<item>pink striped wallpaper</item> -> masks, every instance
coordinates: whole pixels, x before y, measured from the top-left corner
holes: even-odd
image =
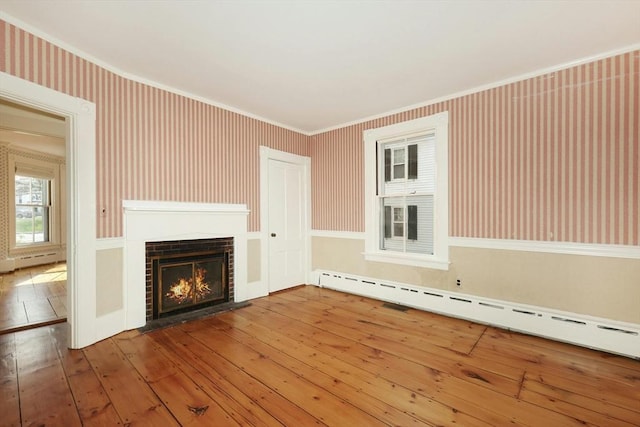
[[[97,216],[98,237],[117,237],[122,235],[121,200],[128,199],[223,203],[246,203],[251,212],[248,225],[249,231],[259,231],[259,145],[305,156],[309,156],[309,137],[295,132],[121,77],[14,26],[0,19],[0,70],[58,91],[94,102],[97,106],[97,138],[96,142],[97,194],[98,209],[106,208],[106,216]]]
[[[313,183],[313,228],[325,230],[364,231],[362,131],[448,110],[450,115],[450,236],[635,245],[640,245],[640,125],[640,51],[635,51],[428,106],[313,136],[311,148]]]
[[[443,111],[450,111],[450,232],[451,236],[640,245],[640,77],[640,50],[443,102],[309,137],[175,94],[123,78],[0,20],[0,70],[51,88],[92,101],[97,104],[97,203],[108,215],[98,218],[98,237],[116,237],[122,235],[121,206],[122,199],[167,200],[224,203],[246,203],[251,210],[249,231],[259,231],[259,145],[312,157],[312,227],[319,230],[364,231],[362,131]]]

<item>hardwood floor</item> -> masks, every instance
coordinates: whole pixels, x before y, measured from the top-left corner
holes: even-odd
[[[414,310],[398,311],[373,300],[309,286],[301,287],[252,301],[252,306],[144,334],[131,330],[81,350],[65,349],[65,324],[0,335],[0,386],[3,398],[0,402],[3,426],[150,425],[360,426],[390,425],[529,426],[640,426],[640,361]]]
[[[67,315],[66,302],[66,276],[67,272],[65,263],[58,263],[21,269],[13,272],[0,274],[0,334],[53,323],[65,321]]]

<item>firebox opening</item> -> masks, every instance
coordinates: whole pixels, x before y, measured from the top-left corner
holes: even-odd
[[[160,318],[172,314],[180,313],[191,309],[204,307],[218,303],[227,302],[229,298],[227,263],[228,256],[225,252],[221,254],[195,256],[191,255],[161,258],[153,260],[154,275],[154,292],[156,299],[154,306],[154,318]]]
[[[147,261],[147,280],[148,320],[163,318],[215,305],[230,302],[233,294],[233,238],[222,238],[220,239],[204,239],[146,243]]]

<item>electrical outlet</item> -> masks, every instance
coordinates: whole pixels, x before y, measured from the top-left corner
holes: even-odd
[[[461,287],[462,284],[461,279],[457,279],[456,281],[456,285],[459,287]]]

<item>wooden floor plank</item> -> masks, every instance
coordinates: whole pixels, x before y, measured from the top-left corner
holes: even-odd
[[[0,334],[38,327],[65,319],[67,314],[66,305],[66,263],[57,263],[30,267],[7,273],[0,274]]]
[[[67,315],[66,300],[66,296],[49,296],[48,298],[49,302],[55,313],[56,317],[61,318],[66,317]]]
[[[219,331],[203,329],[189,333],[209,348],[242,369],[261,382],[269,384],[272,389],[282,396],[306,410],[319,420],[329,425],[385,425],[380,420],[326,391],[307,379],[274,362],[265,355],[237,342],[230,342],[224,333]],[[224,345],[213,345],[218,342],[224,342]]]
[[[331,333],[318,329],[315,333],[303,332],[299,335],[312,335],[314,341],[318,342],[321,348],[341,348],[341,356],[355,365],[361,364],[365,368],[379,375],[402,379],[403,384],[418,392],[426,392],[427,396],[457,409],[465,407],[467,412],[476,414],[480,419],[489,420],[500,414],[521,425],[536,426],[543,419],[550,425],[565,426],[577,425],[580,421],[518,400],[510,401],[508,396],[492,390],[485,389],[481,386],[455,377],[447,372],[438,371],[407,359],[401,359],[392,354],[382,350],[380,344],[375,344],[376,338],[371,336],[367,346],[346,338],[340,339]],[[278,327],[294,333],[304,327],[283,315],[274,312],[270,314],[264,312],[259,315],[268,323],[278,324]],[[490,401],[505,403],[497,409],[491,409]],[[365,363],[374,357],[379,363]],[[239,315],[244,315],[250,310],[245,310]],[[424,363],[428,363],[427,357]]]
[[[326,313],[327,319],[335,322],[334,317],[343,320],[350,320],[355,324],[362,326],[370,325],[377,327],[378,331],[383,332],[388,331],[394,334],[403,333],[403,342],[412,342],[419,346],[427,346],[439,351],[438,347],[466,354],[471,350],[484,330],[479,328],[476,333],[462,335],[453,333],[441,334],[436,328],[429,328],[431,330],[402,328],[392,321],[392,317],[388,317],[383,314],[374,313],[373,310],[365,311],[356,311],[339,307],[328,307],[324,304],[313,301],[303,301],[293,306],[291,309],[301,311],[300,315],[307,312],[317,317],[319,312]],[[274,298],[276,304],[283,299],[284,295],[279,295]]]
[[[59,358],[55,344],[51,339],[47,328],[40,328],[16,334],[16,345],[21,415],[23,425],[51,425],[80,426],[81,422],[62,364]],[[40,351],[32,351],[36,347]]]
[[[239,426],[240,424],[187,376],[181,370],[169,376],[164,376],[160,379],[149,384],[154,391],[177,420],[181,426],[218,426],[222,427],[231,426]]]
[[[147,383],[152,383],[160,380],[166,377],[172,376],[178,373],[179,369],[176,363],[161,352],[159,347],[155,341],[146,335],[138,335],[131,337],[121,335],[113,339],[127,359],[136,369],[140,375],[144,378]]]
[[[593,398],[600,399],[610,395],[610,390],[618,388],[626,392],[612,394],[612,403],[632,409],[640,410],[640,406],[634,403],[640,401],[640,377],[634,369],[616,364],[598,363],[591,358],[577,356],[573,359],[563,351],[558,351],[544,347],[533,346],[511,338],[512,334],[492,328],[485,339],[478,344],[474,350],[474,356],[494,360],[498,360],[502,363],[516,365],[523,368],[531,375],[535,374],[546,377],[549,381],[564,382],[566,387],[586,393],[591,392]],[[562,347],[566,344],[557,343]]]
[[[56,347],[71,389],[80,418],[84,426],[118,426],[123,424],[98,378],[85,356],[83,350],[71,350],[67,348],[67,325],[57,325],[48,328]]]
[[[6,335],[0,335],[0,396],[3,396],[0,400],[0,414],[2,414],[2,424],[8,426],[20,426],[21,422],[19,392],[18,388],[17,357],[15,343],[15,334],[8,334]]]
[[[78,425],[93,426],[146,425],[319,426],[368,425],[551,426],[570,427],[577,426],[626,427],[640,425],[640,361],[598,352],[411,309],[400,311],[387,308],[379,301],[315,287],[299,287],[259,299],[242,308],[147,333],[130,330],[81,350],[66,349],[66,323],[0,335],[0,389],[4,398],[0,403],[0,425]],[[21,295],[13,286],[9,298],[32,301],[31,297],[55,298],[54,274],[39,279],[23,274],[2,277],[1,290],[5,295],[5,282],[25,288]]]
[[[321,330],[311,331],[309,325],[301,325],[291,319],[276,313],[260,312],[254,308],[258,316],[252,315],[251,310],[241,310],[237,314],[254,321],[261,321],[273,328],[282,331],[286,336],[300,341],[318,350],[329,354],[333,354],[339,359],[368,371],[373,374],[397,383],[410,390],[415,397],[422,396],[429,402],[434,400],[437,388],[437,377],[433,376],[436,371],[406,360],[400,360],[393,356],[382,351],[335,335]],[[434,410],[434,420],[443,424],[476,425],[483,424],[496,425],[495,418],[506,421],[503,417],[471,405],[466,413],[461,407],[462,401],[457,401],[453,404],[447,404],[437,401]],[[447,407],[447,411],[440,411],[440,407]],[[478,412],[477,416],[471,416],[470,412]]]
[[[232,331],[239,329],[250,335],[264,339],[268,339],[268,343],[281,351],[299,359],[311,367],[332,377],[337,381],[347,384],[393,406],[419,420],[426,425],[442,425],[454,423],[459,423],[463,425],[485,425],[481,421],[456,411],[452,408],[429,399],[405,387],[401,384],[393,382],[355,366],[347,364],[344,361],[287,337],[274,330],[248,320],[243,322],[240,316],[233,316],[221,315],[218,319],[225,322],[233,322],[234,327]],[[214,319],[207,323],[212,324]]]
[[[492,388],[513,396],[517,395],[520,385],[521,376],[516,380],[508,378],[474,366],[470,366],[453,352],[444,349],[438,345],[433,345],[426,341],[428,337],[415,338],[398,329],[389,329],[382,325],[372,323],[360,316],[353,316],[344,310],[339,312],[333,311],[324,317],[312,311],[304,311],[299,308],[304,304],[296,304],[296,306],[280,311],[304,322],[307,318],[309,323],[320,329],[329,330],[334,334],[350,339],[362,344],[423,365],[428,368],[446,372],[465,380],[477,383],[485,387]],[[345,326],[354,325],[355,327]]]
[[[153,334],[155,340],[162,344],[164,348],[175,353],[189,362],[199,371],[214,381],[221,389],[235,400],[240,402],[244,401],[240,394],[244,395],[256,405],[247,406],[247,410],[259,416],[266,413],[286,426],[325,425],[299,406],[286,399],[263,383],[258,381],[242,369],[214,352],[179,328],[171,328]],[[271,424],[268,420],[264,422],[265,426]]]
[[[260,425],[278,427],[283,425],[263,409],[235,387],[231,386],[228,382],[215,374],[211,375],[206,365],[201,373],[199,363],[190,351],[180,351],[181,349],[170,344],[170,346],[178,351],[174,353],[166,348],[161,346],[160,350],[169,357],[178,357],[185,362],[181,368],[188,377],[209,396],[228,414],[240,425]],[[158,341],[158,334],[153,338]],[[232,393],[228,393],[231,388]],[[220,383],[228,383],[223,385]]]
[[[580,412],[588,414],[590,418],[601,420],[596,424],[601,425],[606,421],[605,425],[614,424],[614,423],[640,426],[640,413],[633,410],[608,403],[605,395],[602,399],[592,398],[581,393],[581,391],[571,390],[564,389],[544,382],[532,377],[527,376],[523,382],[522,391],[520,394],[520,398],[540,405],[540,395],[547,399],[545,403],[552,402],[553,404],[544,407],[556,408],[560,402],[580,408]],[[638,409],[640,401],[635,401],[634,406]],[[533,400],[531,396],[536,397]]]
[[[124,423],[146,423],[150,425],[157,425],[170,426],[179,424],[162,403],[142,377],[129,362],[112,340],[105,340],[91,346],[84,350],[85,354],[93,369],[97,374],[116,411]]]
[[[259,339],[254,335],[241,330],[237,327],[225,329],[227,335],[272,361],[304,378],[309,379],[312,383],[388,424],[398,423],[400,425],[416,425],[420,424],[419,420],[404,411],[388,404],[388,397],[373,396],[369,391],[359,387],[354,387],[344,380],[342,375],[336,373],[332,375],[306,363],[304,356],[297,352],[288,354],[280,349],[276,342],[269,340],[265,330]],[[278,340],[278,336],[273,339]]]
[[[308,290],[307,301],[321,302],[331,307],[350,311],[359,314],[364,314],[373,318],[383,319],[390,324],[402,325],[407,329],[420,333],[435,334],[442,334],[442,336],[459,335],[476,337],[480,335],[486,327],[466,320],[454,318],[445,318],[435,314],[406,307],[406,310],[397,310],[389,308],[384,302],[354,295],[350,295],[334,291],[326,292],[320,293],[314,290]],[[286,298],[287,293],[283,293],[277,297]],[[411,325],[410,329],[405,327]],[[306,290],[302,289],[300,293]]]

